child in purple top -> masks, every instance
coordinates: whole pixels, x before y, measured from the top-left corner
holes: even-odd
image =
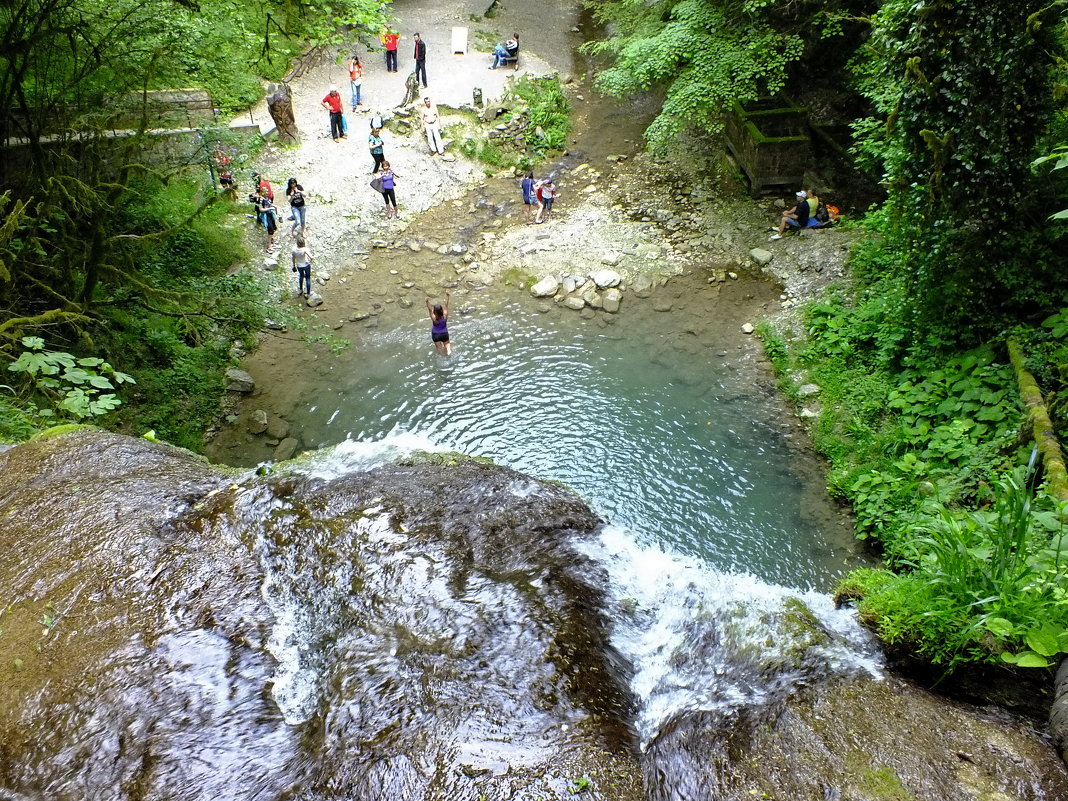
[[[450,293],[446,290],[444,306],[437,304],[431,305],[429,299],[426,299],[426,305],[432,324],[432,339],[438,352],[451,357],[451,345],[447,326],[448,306]]]

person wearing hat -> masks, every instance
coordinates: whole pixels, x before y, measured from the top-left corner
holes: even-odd
[[[346,138],[343,127],[342,99],[335,85],[331,86],[328,94],[321,102],[322,106],[329,111],[331,135],[335,142],[342,138]]]
[[[443,146],[439,124],[439,116],[438,109],[429,96],[424,96],[423,105],[420,110],[431,155],[437,154],[444,155],[445,151]]]
[[[783,213],[779,226],[772,228],[776,232],[770,239],[774,241],[782,238],[787,226],[801,228],[807,227],[810,214],[810,209],[806,192],[799,189],[794,195],[797,203],[793,210],[789,210]]]

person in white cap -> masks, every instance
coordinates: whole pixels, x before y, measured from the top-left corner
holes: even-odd
[[[420,111],[431,155],[437,154],[444,155],[445,151],[443,146],[439,124],[439,116],[438,109],[429,96],[425,96]]]
[[[783,213],[779,226],[773,228],[775,233],[770,240],[777,240],[781,239],[788,225],[792,227],[805,228],[808,224],[810,209],[806,192],[799,189],[795,194],[797,204],[794,208]]]

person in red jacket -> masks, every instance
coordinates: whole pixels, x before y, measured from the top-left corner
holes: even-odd
[[[335,142],[342,138],[346,138],[343,127],[342,99],[336,87],[332,85],[329,92],[320,103],[328,110],[330,115],[330,126],[332,138]]]
[[[381,35],[380,39],[385,49],[385,56],[387,72],[398,72],[397,59],[397,53],[399,36],[395,30],[391,29],[385,29]]]

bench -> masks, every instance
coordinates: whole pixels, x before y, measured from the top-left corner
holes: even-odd
[[[500,59],[502,66],[508,64],[512,64],[514,70],[518,71],[519,59],[518,51],[514,56],[508,56]]]

